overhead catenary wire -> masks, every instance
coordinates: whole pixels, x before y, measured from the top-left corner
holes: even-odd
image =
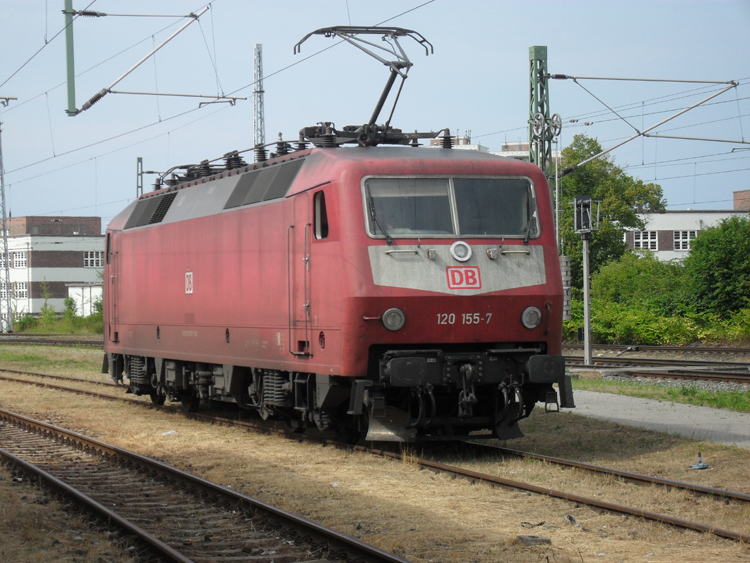
[[[671,159],[660,161],[657,163],[663,167],[678,166],[685,166],[704,158],[715,156],[734,154],[738,154],[736,158],[726,158],[705,160],[701,160],[701,164],[712,162],[733,161],[743,159],[750,158],[750,155],[745,156],[739,155],[738,153],[724,152],[719,153],[714,153],[707,155],[701,155],[676,159]],[[647,162],[647,163],[631,165],[625,165],[620,168],[629,169],[653,166],[655,162]]]
[[[750,167],[746,167],[746,168],[727,170],[708,172],[697,174],[691,174],[656,178],[655,180],[661,181],[668,180],[686,178],[690,178],[696,176],[706,176],[746,171],[750,170]]]
[[[98,63],[75,75],[78,78],[119,56],[136,47],[154,36],[163,32],[176,25],[179,22],[175,22],[142,39]],[[43,92],[5,109],[1,114],[5,114],[15,110],[65,85],[65,81]]]
[[[0,83],[0,87],[4,86],[8,82],[30,62],[56,38],[66,30],[68,26],[66,25],[59,31],[48,41],[46,41],[46,33],[45,36],[45,42],[43,46],[38,50],[26,61],[4,81]],[[87,7],[91,7],[97,0],[93,0]],[[74,21],[77,18],[73,18]]]
[[[700,88],[688,90],[689,94],[679,93],[649,99],[638,102],[625,104],[614,108],[621,111],[627,109],[631,109],[638,106],[648,106],[657,105],[680,99],[697,96],[706,91],[710,87],[702,87]],[[610,110],[598,110],[590,112],[563,117],[563,121],[577,120],[596,117],[609,114]],[[519,127],[471,136],[474,138],[479,138],[521,130],[526,130],[528,126]],[[657,115],[680,110],[687,106],[680,107],[643,113],[640,115],[644,116]],[[724,100],[703,104],[700,108],[729,103],[734,102],[731,100]],[[587,125],[575,123],[565,124],[565,128],[578,128],[587,127]],[[598,124],[619,120],[621,118],[612,118],[608,119],[597,119],[595,123]],[[745,85],[750,79],[746,78],[737,81],[741,85]],[[750,96],[739,98],[739,100],[745,100],[750,99]],[[627,115],[626,118],[632,118],[637,117],[637,115]]]
[[[217,113],[226,109],[229,106],[224,106],[214,111],[204,115],[197,119],[179,126],[169,131],[155,135],[146,139],[142,139],[128,145],[122,146],[107,152],[96,155],[94,158],[101,158],[156,139],[165,136],[168,138],[167,149],[167,153],[169,156],[169,137],[172,132],[177,131],[186,127],[192,125]],[[19,184],[80,165],[87,162],[91,159],[89,158],[79,161],[23,179],[15,181],[14,184]],[[196,108],[189,111],[196,111]]]
[[[50,135],[52,148],[53,156],[55,156],[55,151],[54,138],[52,124],[51,114],[50,112],[48,96],[45,94],[47,110],[48,119]]]
[[[173,119],[183,116],[201,109],[202,108],[198,107],[143,126],[138,127],[122,133],[61,153],[58,155],[39,160],[6,172],[8,174],[14,173],[72,153],[123,137]],[[339,42],[322,49],[306,57],[268,75],[264,76],[264,80],[272,76],[276,75],[321,53],[336,46]],[[381,25],[401,16],[421,8],[434,2],[436,0],[429,0],[419,5],[395,15],[374,25]],[[233,91],[226,95],[228,97],[255,84],[255,81],[249,84]],[[20,181],[23,182],[33,178],[28,178]],[[141,141],[128,146],[133,146],[141,142]],[[173,130],[172,131],[182,128],[182,126]],[[195,120],[196,121],[204,118],[202,117]],[[16,184],[21,183],[16,180]]]

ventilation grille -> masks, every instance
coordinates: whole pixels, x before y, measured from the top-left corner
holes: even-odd
[[[138,201],[124,228],[128,229],[161,222],[165,216],[176,196],[176,192],[172,192],[161,196],[153,197]]]
[[[159,223],[163,220],[177,194],[176,192],[172,192],[160,198],[159,204],[153,214],[149,221],[149,224]]]
[[[223,209],[227,209],[281,198],[286,195],[303,163],[303,159],[247,173],[242,175]]]

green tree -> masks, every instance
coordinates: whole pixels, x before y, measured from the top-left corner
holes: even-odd
[[[713,312],[724,318],[744,307],[750,307],[750,218],[746,217],[733,216],[722,221],[718,226],[709,228],[699,233],[698,237],[691,243],[691,251],[684,263],[690,275],[692,281],[691,285],[699,308],[705,311]]]
[[[564,213],[559,224],[563,252],[571,258],[572,287],[575,295],[579,295],[583,284],[582,261],[582,243],[580,235],[574,232],[572,199],[578,195],[589,195],[595,200],[601,200],[600,230],[592,235],[589,246],[591,270],[592,274],[608,262],[619,259],[625,252],[624,234],[628,229],[644,230],[644,225],[638,214],[645,213],[663,213],[666,207],[661,187],[652,183],[647,184],[630,176],[614,163],[612,157],[604,156],[591,162],[562,178],[560,207]],[[570,167],[601,151],[601,146],[596,139],[580,134],[575,136],[571,144],[562,151],[562,168]]]

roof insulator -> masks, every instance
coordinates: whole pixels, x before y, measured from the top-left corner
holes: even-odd
[[[446,128],[444,132],[444,134],[442,138],[442,143],[441,147],[445,149],[452,149],[453,144],[453,140],[451,136],[450,135],[450,131]]]

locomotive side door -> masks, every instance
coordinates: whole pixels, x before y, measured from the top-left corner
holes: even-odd
[[[310,216],[310,199],[308,191],[294,196],[293,210],[293,223],[287,228],[288,253],[287,260],[288,274],[289,340],[288,345],[291,353],[298,356],[310,356],[310,320],[311,270],[310,258],[312,227]]]
[[[118,288],[118,282],[117,275],[119,274],[118,269],[119,254],[116,248],[116,237],[112,236],[112,233],[107,233],[106,240],[106,264],[108,268],[109,278],[106,282],[108,286],[109,307],[108,308],[108,337],[110,341],[116,343],[119,341],[118,328],[118,320],[119,312],[117,304]]]

